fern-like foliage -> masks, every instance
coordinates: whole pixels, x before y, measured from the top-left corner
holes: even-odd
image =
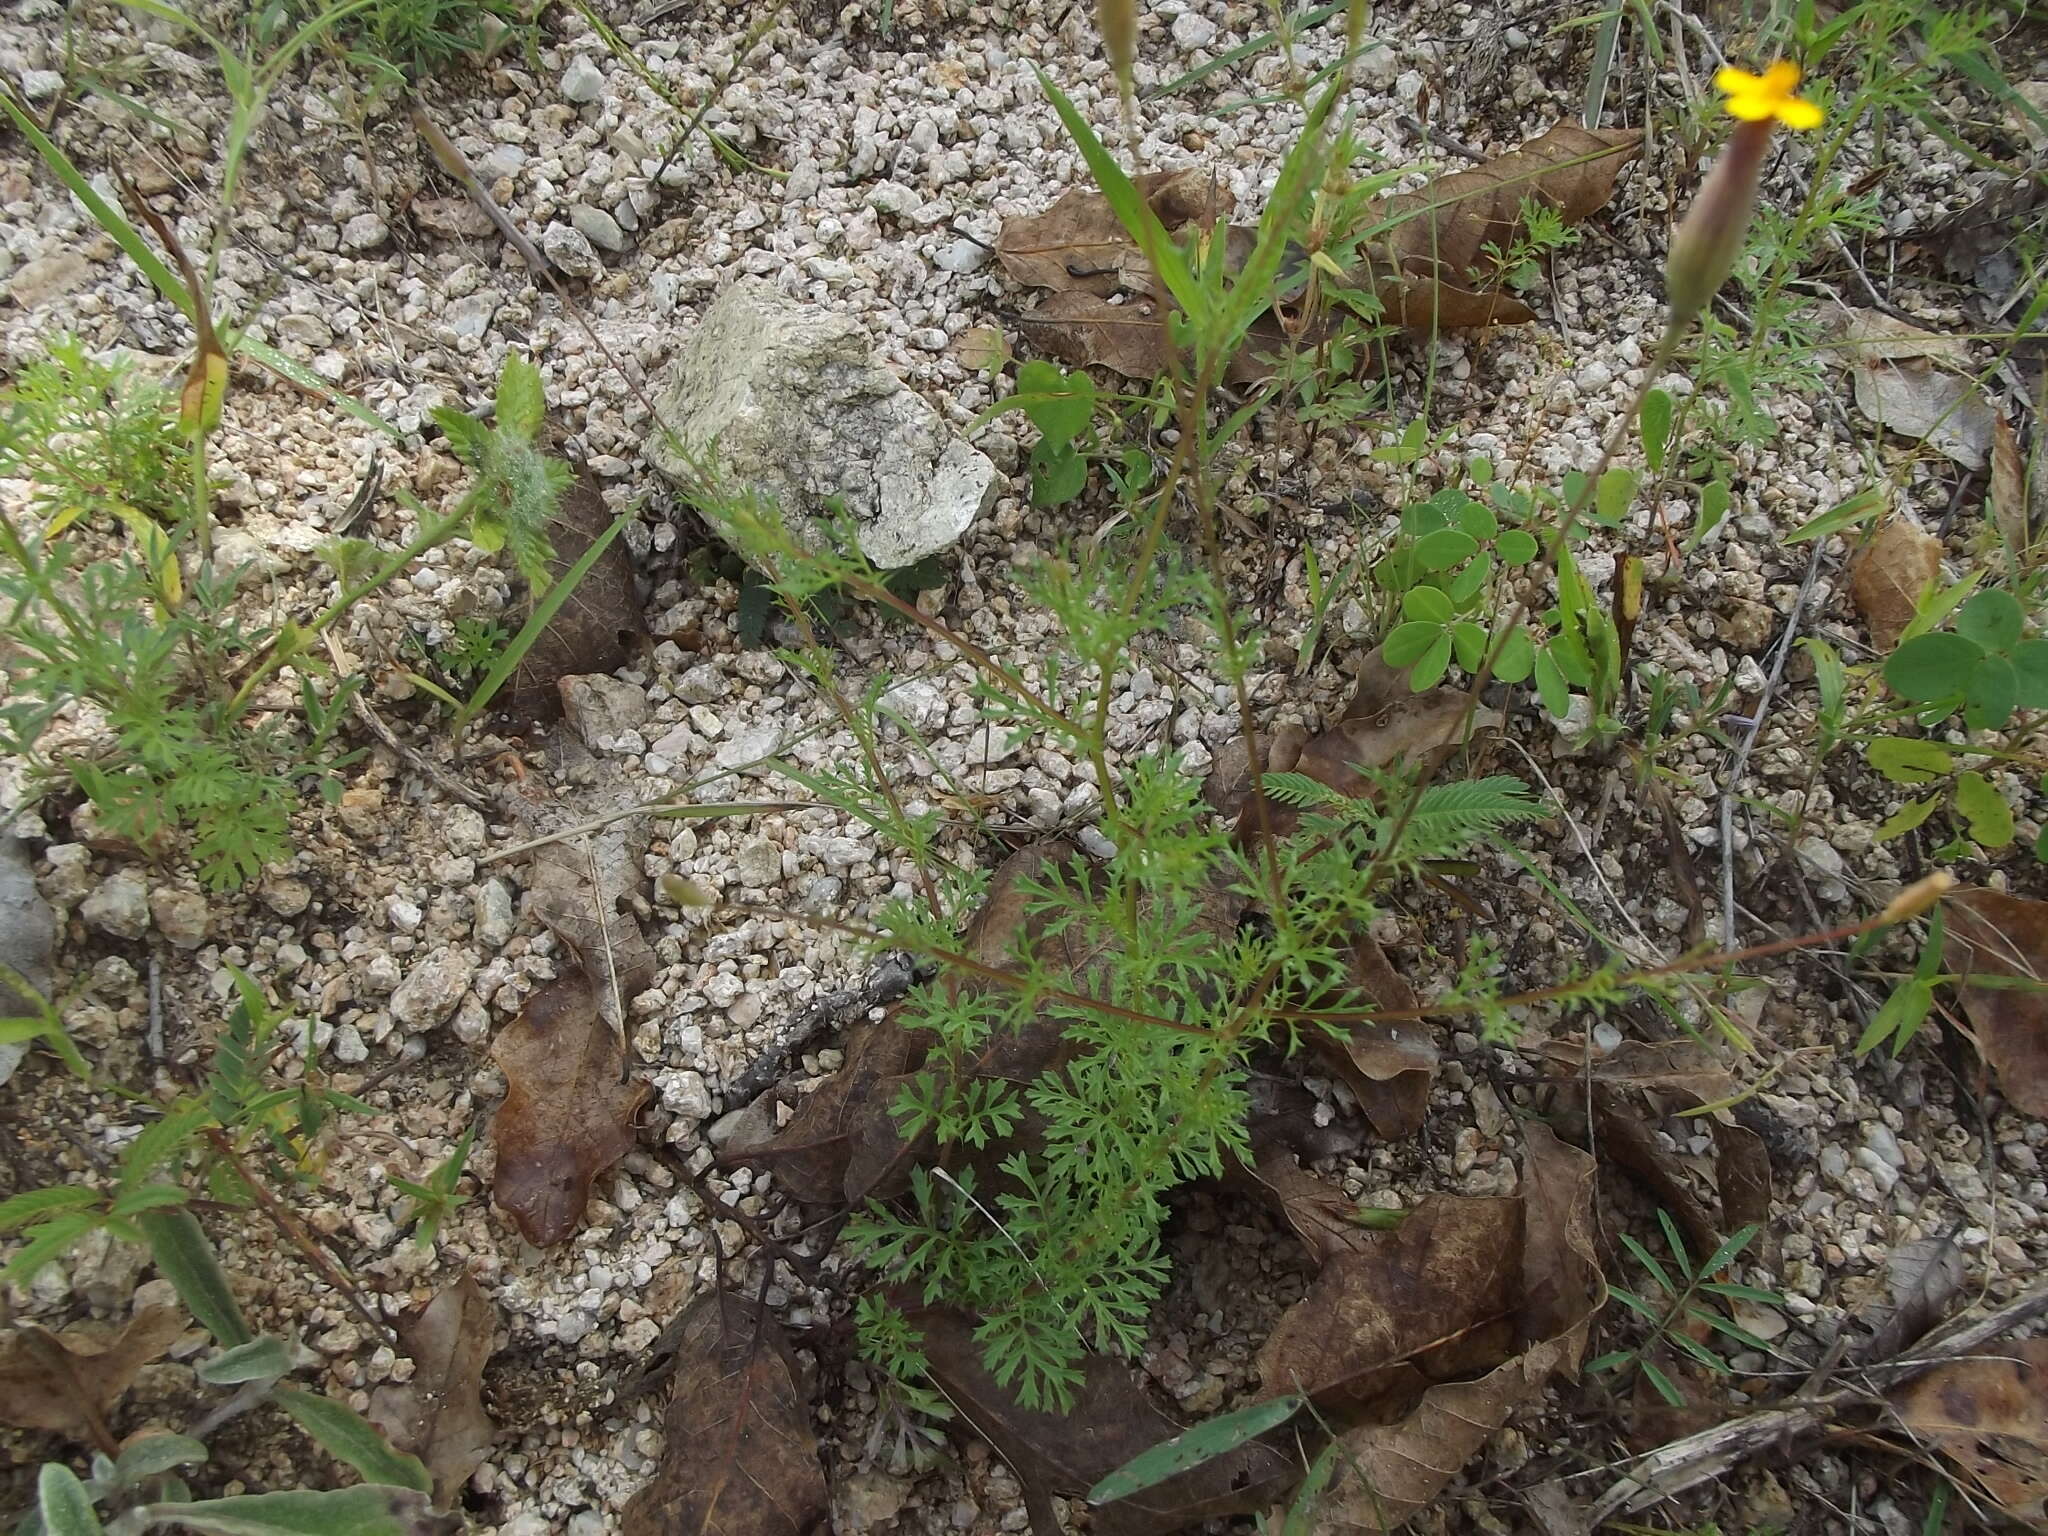
[[[1409,858],[1435,858],[1457,851],[1507,825],[1544,816],[1544,810],[1519,779],[1502,775],[1431,786],[1421,793],[1403,836],[1402,853]]]

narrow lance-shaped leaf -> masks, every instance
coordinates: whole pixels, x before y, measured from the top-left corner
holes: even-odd
[[[460,1517],[434,1515],[424,1494],[408,1489],[360,1485],[330,1491],[291,1491],[144,1506],[141,1512],[150,1526],[170,1525],[205,1536],[434,1536],[462,1528]]]
[[[1106,1503],[1142,1491],[1224,1454],[1286,1422],[1298,1412],[1307,1399],[1299,1394],[1283,1394],[1204,1422],[1140,1454],[1095,1484],[1086,1495],[1091,1503]]]
[[[431,1490],[432,1480],[424,1465],[415,1457],[396,1451],[379,1431],[343,1403],[297,1388],[280,1386],[275,1395],[277,1403],[335,1457],[356,1469],[368,1483],[427,1492]]]
[[[192,1315],[225,1346],[247,1344],[254,1336],[234,1299],[211,1243],[194,1215],[183,1209],[167,1209],[142,1213],[135,1220],[148,1243],[160,1274],[170,1281]]]

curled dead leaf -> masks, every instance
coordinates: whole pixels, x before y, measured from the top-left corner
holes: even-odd
[[[1549,206],[1568,224],[1578,224],[1610,202],[1620,172],[1641,153],[1643,134],[1638,130],[1593,130],[1562,122],[1512,152],[1437,179],[1418,191],[1389,198],[1369,211],[1380,220],[1401,219],[1385,241],[1398,275],[1395,286],[1380,282],[1389,320],[1412,326],[1519,323],[1534,316],[1515,300],[1469,291],[1470,274],[1488,268],[1487,248],[1509,251],[1522,224],[1522,206],[1527,199]]]
[[[1527,1136],[1514,1257],[1520,1280],[1494,1290],[1498,1269],[1452,1246],[1444,1257],[1489,1288],[1467,1323],[1500,1332],[1484,1315],[1505,1300],[1513,1309],[1506,1347],[1519,1351],[1490,1369],[1475,1363],[1476,1347],[1462,1358],[1459,1338],[1447,1336],[1435,1349],[1415,1352],[1440,1370],[1454,1362],[1485,1374],[1423,1386],[1419,1399],[1395,1421],[1353,1427],[1339,1436],[1344,1454],[1317,1510],[1315,1530],[1333,1535],[1392,1532],[1436,1498],[1457,1472],[1520,1407],[1536,1397],[1554,1375],[1576,1373],[1591,1317],[1605,1299],[1593,1235],[1594,1160],[1560,1141],[1544,1126],[1533,1121],[1524,1128]],[[1390,1337],[1421,1332],[1426,1323],[1372,1316],[1362,1298],[1351,1302],[1368,1328]],[[1475,1211],[1448,1229],[1466,1242],[1484,1225],[1501,1221]],[[1456,1320],[1440,1303],[1426,1298],[1419,1305]],[[1366,1357],[1354,1348],[1347,1355],[1356,1364]],[[1315,1304],[1314,1290],[1295,1312]],[[1383,1362],[1384,1370],[1410,1362]]]
[[[399,1326],[400,1343],[416,1369],[409,1380],[380,1387],[371,1396],[369,1417],[399,1449],[419,1457],[433,1477],[435,1505],[452,1508],[462,1488],[487,1456],[497,1428],[483,1407],[481,1391],[482,1372],[494,1349],[498,1317],[496,1307],[471,1274],[465,1273],[456,1282],[443,1288],[418,1315]]]
[[[527,896],[536,915],[570,948],[583,972],[597,983],[603,1011],[616,1023],[621,1008],[651,983],[659,967],[636,913],[646,906],[643,858],[650,842],[649,824],[643,816],[620,819],[586,836],[546,843],[536,850],[526,877]],[[630,787],[621,785],[615,798],[632,804]],[[555,808],[560,820],[572,819],[564,806]],[[587,815],[587,801],[576,808]]]
[[[497,1153],[492,1197],[535,1246],[546,1246],[572,1237],[581,1220],[594,1180],[635,1145],[634,1121],[652,1092],[646,1081],[626,1079],[626,1052],[615,1030],[603,1019],[591,981],[579,973],[560,978],[531,996],[516,1019],[499,1033],[490,1053],[506,1077],[507,1094],[492,1120],[491,1135]]]
[[[1317,1028],[1308,1037],[1314,1049],[1348,1087],[1375,1131],[1386,1140],[1398,1140],[1415,1134],[1422,1126],[1439,1059],[1435,1035],[1427,1023],[1419,1021],[1362,1019],[1344,1026],[1341,1037]],[[1349,975],[1353,999],[1363,996],[1378,1010],[1408,1012],[1419,1002],[1412,987],[1393,967],[1379,944],[1364,933],[1355,933],[1350,946]]]
[[[1636,1178],[1677,1221],[1695,1260],[1712,1253],[1726,1236],[1747,1225],[1761,1228],[1759,1255],[1768,1263],[1776,1245],[1770,1230],[1772,1176],[1769,1152],[1762,1138],[1723,1108],[1703,1119],[1715,1145],[1711,1178],[1719,1209],[1711,1209],[1700,1193],[1706,1182],[1698,1166],[1656,1133],[1656,1123],[1674,1112],[1727,1103],[1740,1097],[1739,1085],[1707,1048],[1691,1040],[1627,1041],[1588,1062],[1586,1040],[1575,1035],[1546,1042],[1538,1050],[1547,1068],[1575,1095],[1590,1076],[1596,1135],[1612,1164]]]
[[[122,1398],[144,1366],[161,1357],[187,1326],[182,1309],[168,1305],[145,1307],[117,1330],[87,1323],[55,1334],[29,1323],[0,1334],[0,1421],[17,1428],[49,1430],[77,1439],[90,1438],[95,1425],[104,1428],[104,1415]]]
[[[552,721],[561,715],[559,680],[569,676],[612,673],[629,662],[647,632],[625,539],[616,537],[556,611],[517,666],[497,700],[497,707],[518,721],[532,723]],[[561,495],[547,532],[554,554],[549,574],[560,580],[615,521],[590,471],[580,468]]]
[[[1991,1346],[1983,1355],[1940,1365],[1892,1396],[1891,1403],[1902,1425],[1918,1440],[1931,1443],[2010,1516],[2037,1528],[2048,1522],[2048,1338],[2037,1337],[2011,1344]]]
[[[998,239],[996,256],[1007,274],[1021,284],[1061,292],[1078,291],[1106,297],[1121,291],[1147,291],[1152,284],[1141,255],[1101,192],[1077,186],[1064,192],[1043,214],[1006,219]],[[1234,206],[1234,196],[1205,169],[1185,168],[1138,175],[1133,184],[1171,235],[1191,223],[1212,223],[1227,219]]]
[[[1857,559],[1851,571],[1850,592],[1856,607],[1868,623],[1874,647],[1883,653],[1892,650],[1916,613],[1919,597],[1928,584],[1940,576],[1941,544],[1904,513],[1886,521]]]
[[[1995,422],[1991,446],[1988,506],[1992,522],[2010,557],[2022,557],[2032,544],[2034,529],[2048,519],[2048,475],[2041,476],[2030,486],[2025,458],[2012,424],[2002,415]]]
[[[748,1297],[721,1290],[697,1298],[685,1312],[679,1332],[673,1393],[665,1417],[665,1445],[653,1478],[627,1503],[620,1525],[624,1536],[807,1536],[821,1528],[830,1501],[799,1367],[780,1323]]]
[[[1490,1369],[1513,1352],[1521,1286],[1524,1208],[1518,1199],[1439,1196],[1427,1197],[1392,1230],[1332,1254],[1304,1299],[1285,1314],[1258,1354],[1259,1377],[1267,1395],[1302,1391],[1324,1412],[1355,1421],[1390,1422],[1410,1409],[1430,1384]]]
[[[1411,326],[1460,328],[1525,323],[1536,317],[1519,299],[1486,286],[1500,279],[1487,248],[1508,251],[1520,227],[1525,199],[1549,205],[1568,223],[1578,223],[1610,201],[1620,171],[1640,153],[1642,134],[1633,130],[1590,130],[1562,123],[1506,155],[1371,206],[1362,217],[1393,226],[1338,286],[1372,291],[1391,320]],[[1051,291],[1052,296],[1018,322],[1036,347],[1073,365],[1098,364],[1131,378],[1159,377],[1175,361],[1162,286],[1100,192],[1074,187],[1041,214],[1008,219],[998,239],[997,257],[1013,281]],[[1221,224],[1231,211],[1231,198],[1206,171],[1194,168],[1149,173],[1134,180],[1169,235],[1185,235],[1191,226],[1218,232],[1230,270],[1239,269],[1258,240],[1255,229]],[[1262,312],[1228,371],[1229,382],[1247,384],[1268,376],[1273,357],[1320,340],[1324,326],[1303,299],[1308,268],[1301,252],[1291,252],[1275,302],[1288,313]],[[1109,303],[1119,293],[1133,298],[1123,305]]]
[[[1851,370],[1856,405],[1869,419],[1892,431],[1927,443],[1969,469],[1983,469],[1991,449],[1997,414],[1972,377],[1968,345],[1956,338],[1929,331],[1875,310],[1842,310],[1836,324]]]
[[[1367,1250],[1378,1240],[1376,1234],[1359,1221],[1360,1206],[1332,1183],[1303,1170],[1290,1152],[1274,1144],[1259,1149],[1255,1168],[1238,1168],[1238,1184],[1248,1184],[1275,1206],[1317,1263],[1326,1263],[1341,1253]]]
[[[1960,991],[1963,1005],[1975,1033],[1978,1050],[1997,1077],[2005,1097],[2025,1114],[2048,1118],[2048,990],[2032,986],[1997,987],[1965,984]],[[1962,973],[2037,982],[2048,981],[2048,904],[1989,890],[1970,890],[1946,898],[1951,969]]]
[[[1052,1495],[1078,1496],[1142,1452],[1175,1436],[1182,1428],[1157,1409],[1130,1368],[1099,1354],[1082,1361],[1083,1376],[1068,1414],[1024,1409],[986,1370],[971,1316],[947,1308],[927,1308],[907,1314],[923,1338],[932,1378],[961,1417],[993,1446],[1022,1483],[1035,1530],[1056,1531],[1062,1527],[1050,1512]],[[1255,1440],[1144,1490],[1090,1509],[1093,1529],[1109,1536],[1160,1536],[1203,1521],[1260,1508],[1279,1496],[1300,1472],[1295,1462],[1275,1449]]]

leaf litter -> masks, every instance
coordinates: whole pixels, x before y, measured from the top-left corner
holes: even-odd
[[[54,1334],[32,1324],[19,1324],[0,1335],[0,1421],[18,1428],[50,1430],[77,1439],[95,1439],[94,1428],[104,1429],[104,1418],[128,1390],[144,1367],[162,1357],[188,1326],[182,1309],[167,1304],[144,1307],[118,1329],[87,1323]]]
[[[2009,979],[2014,985],[1963,984],[1961,998],[1983,1060],[1997,1075],[2000,1088],[2010,1102],[2030,1117],[2048,1118],[2048,992],[2041,984],[2048,981],[2048,903],[1986,890],[1953,893],[1946,901],[1949,942],[1948,969],[1968,976]]]
[[[1620,173],[1641,152],[1642,134],[1634,130],[1592,130],[1561,123],[1507,154],[1365,207],[1360,221],[1386,233],[1362,247],[1359,264],[1332,285],[1371,294],[1389,322],[1415,328],[1469,328],[1528,323],[1536,313],[1490,280],[1491,252],[1507,252],[1522,227],[1525,203],[1546,204],[1568,225],[1582,222],[1610,202]],[[1100,365],[1128,378],[1156,378],[1174,364],[1169,299],[1101,193],[1072,187],[1042,213],[1006,220],[996,246],[998,261],[1015,282],[1050,292],[1037,308],[1015,317],[1018,331],[1038,349],[1071,365]],[[1234,201],[1210,174],[1196,167],[1143,174],[1133,182],[1170,236],[1222,238],[1230,266],[1240,265],[1257,238],[1254,229],[1225,223]],[[1270,358],[1321,336],[1312,317],[1286,317],[1282,305],[1262,311],[1227,371],[1227,382],[1247,385],[1271,373]],[[1289,264],[1294,299],[1302,295],[1308,266],[1298,250]]]
[[[635,1146],[635,1121],[653,1091],[645,1081],[628,1079],[625,1046],[601,1010],[595,983],[580,972],[564,976],[534,993],[492,1044],[491,1055],[506,1077],[507,1092],[492,1120],[491,1138],[497,1152],[492,1196],[530,1242],[541,1247],[569,1239],[579,1227],[595,1179]]]
[[[432,1473],[435,1505],[450,1509],[464,1484],[486,1458],[498,1432],[482,1402],[482,1375],[495,1346],[498,1310],[472,1275],[466,1273],[442,1290],[416,1316],[399,1326],[400,1344],[416,1368],[410,1380],[378,1387],[372,1395],[369,1416],[400,1450],[416,1455]]]
[[[720,1288],[691,1302],[680,1323],[674,1386],[664,1417],[665,1445],[653,1478],[625,1507],[621,1526],[624,1536],[808,1536],[819,1528],[830,1502],[811,1421],[806,1384],[783,1328],[765,1308],[748,1298]]]
[[[1366,1213],[1271,1142],[1234,1180],[1267,1198],[1322,1267],[1308,1295],[1284,1316],[1258,1358],[1264,1398],[1304,1393],[1342,1438],[1344,1454],[1384,1483],[1374,1494],[1335,1474],[1328,1495],[1337,1525],[1374,1529],[1363,1509],[1375,1499],[1405,1516],[1429,1501],[1511,1413],[1557,1375],[1575,1371],[1603,1287],[1592,1245],[1593,1160],[1535,1123],[1528,1127],[1521,1193],[1513,1197],[1431,1196],[1407,1213]],[[1071,1415],[1028,1410],[985,1372],[973,1316],[930,1304],[912,1312],[935,1384],[953,1410],[993,1445],[1020,1480],[1035,1529],[1056,1530],[1051,1499],[1077,1496],[1181,1427],[1156,1410],[1122,1361],[1090,1355]],[[843,1208],[889,1193],[920,1148],[904,1139],[887,1108],[923,1058],[924,1044],[893,1010],[850,1035],[845,1067],[802,1103],[787,1127],[752,1146],[727,1148],[727,1159],[769,1169],[792,1195]],[[1456,741],[1474,712],[1464,694],[1410,695],[1391,674],[1368,678],[1344,718],[1316,737],[1303,733],[1292,760],[1353,793],[1367,786],[1366,773],[1403,761],[1425,765]],[[1303,1457],[1266,1438],[1234,1444],[1214,1459],[1093,1509],[1096,1528],[1140,1536],[1276,1505],[1303,1476]],[[1000,966],[1028,954],[1052,983],[1086,994],[1106,941],[1071,923],[1050,940],[1035,917],[1029,891],[1050,872],[1086,870],[1072,846],[1056,840],[1028,847],[1005,861],[960,943],[978,962]],[[1334,1042],[1329,1060],[1351,1066],[1350,1080],[1398,1083],[1404,1103],[1382,1105],[1390,1129],[1418,1128],[1436,1053],[1425,1027],[1384,1034]],[[1025,1081],[1056,1065],[1066,1044],[1048,1019],[993,1042],[967,1070]],[[1413,1005],[1414,994],[1379,948],[1361,935],[1352,984],[1381,1007]],[[1213,918],[1224,933],[1240,919],[1236,903],[1220,900]],[[1027,1125],[1008,1143],[976,1154],[992,1160],[1030,1135]],[[1240,831],[1250,826],[1252,806],[1239,805]]]

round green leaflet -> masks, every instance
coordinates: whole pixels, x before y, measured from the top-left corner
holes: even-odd
[[[1980,661],[1971,677],[1966,698],[1965,721],[1974,730],[1999,729],[2010,719],[2017,701],[2017,676],[2012,663],[2003,655],[1987,655]]]
[[[1955,631],[1993,653],[2008,651],[2019,639],[2024,626],[2024,615],[2018,600],[2005,590],[1989,590],[1978,593],[1967,601],[1956,615]]]
[[[1902,644],[1887,661],[1883,670],[1886,683],[1901,697],[1912,703],[1925,703],[1964,694],[1973,673],[1985,654],[1983,648],[1962,634],[1939,632],[1918,636]]]

